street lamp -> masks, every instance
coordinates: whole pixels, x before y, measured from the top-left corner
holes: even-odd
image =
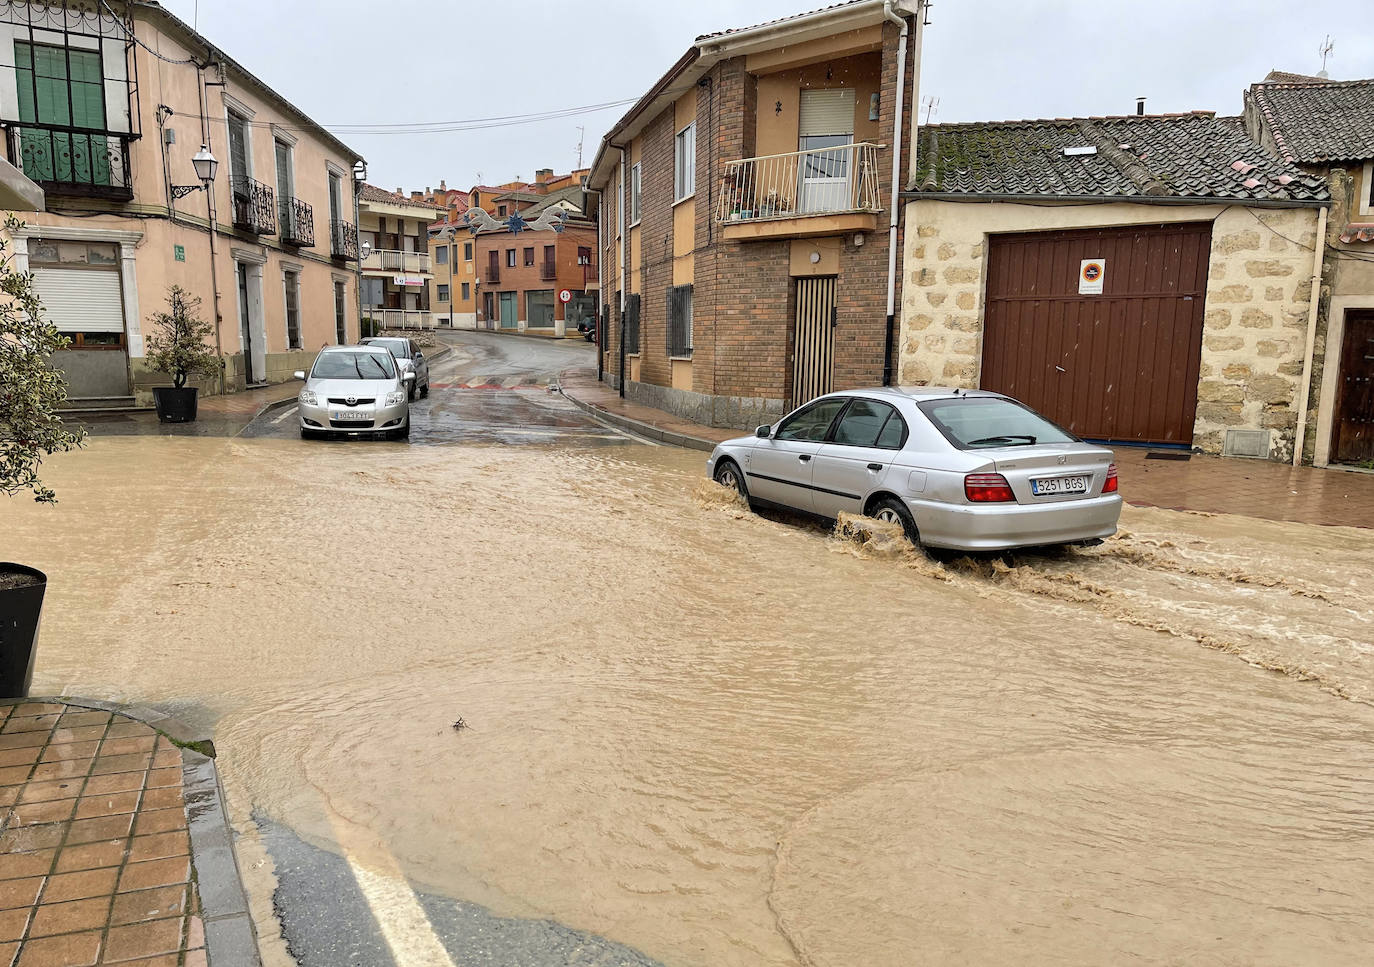
[[[219,163],[205,143],[191,160],[196,176],[202,182],[197,185],[171,185],[170,189],[173,200],[179,199],[197,190],[205,190],[206,197],[213,307],[215,319],[215,346],[220,365],[219,391],[222,395],[225,391],[225,367],[222,346],[222,317],[220,305],[220,293],[217,277],[217,257],[216,246],[217,222],[212,185],[216,175]]]
[[[193,167],[201,184],[195,185],[171,185],[173,199],[179,199],[197,190],[209,190],[209,186],[215,179],[219,162],[204,143],[192,159]]]
[[[440,237],[444,239],[445,245],[449,247],[447,258],[449,269],[449,282],[450,294],[449,305],[448,326],[451,330],[454,326],[453,315],[453,306],[455,297],[453,281],[453,263],[455,259],[455,250],[452,246],[452,240],[456,234],[456,229],[450,224],[440,232]]]

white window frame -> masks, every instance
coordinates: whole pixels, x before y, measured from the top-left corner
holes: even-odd
[[[449,260],[448,245],[440,245],[436,247],[434,262],[437,265],[449,265]]]
[[[450,283],[436,283],[436,301],[443,303],[447,303],[451,301],[451,292],[445,292],[446,289],[450,289]]]
[[[1359,200],[1359,214],[1366,215],[1374,211],[1374,161],[1366,161],[1363,167],[1363,173],[1361,189],[1361,196]]]
[[[642,213],[642,162],[633,165],[630,170],[629,203],[630,221],[628,226],[632,228],[640,224]]]
[[[283,317],[287,349],[289,351],[297,351],[304,348],[304,340],[300,282],[303,266],[282,264],[283,286]],[[296,313],[296,329],[297,345],[293,345],[291,339],[289,305],[292,286],[291,281],[293,275]]]
[[[695,192],[695,121],[692,121],[675,135],[674,148],[674,205],[693,197]]]
[[[474,261],[474,246],[472,242],[464,242],[464,262],[470,262]]]

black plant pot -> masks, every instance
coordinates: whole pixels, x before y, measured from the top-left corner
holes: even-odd
[[[154,387],[153,392],[157,414],[160,422],[167,423],[182,423],[195,421],[197,414],[197,387]]]
[[[0,563],[0,697],[9,698],[27,697],[30,685],[37,637],[47,577],[40,571],[20,564]]]

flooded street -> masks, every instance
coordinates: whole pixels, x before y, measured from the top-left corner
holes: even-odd
[[[307,443],[270,427],[238,437],[103,436],[47,465],[60,505],[0,504],[1,556],[45,569],[50,585],[33,692],[143,701],[212,727],[267,962],[291,962],[272,912],[273,868],[255,816],[417,893],[468,901],[503,917],[548,918],[672,966],[992,963],[1358,964],[1374,949],[1374,601],[1374,532],[1127,507],[1121,536],[1097,548],[938,564],[877,530],[867,540],[752,514],[703,477],[704,454],[637,442],[600,426],[545,389],[463,390],[492,349],[462,347],[416,420],[415,443]]]

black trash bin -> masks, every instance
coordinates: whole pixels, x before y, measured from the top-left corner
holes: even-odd
[[[13,563],[0,563],[0,698],[27,697],[31,680],[42,606],[46,585],[46,574],[33,568]]]

